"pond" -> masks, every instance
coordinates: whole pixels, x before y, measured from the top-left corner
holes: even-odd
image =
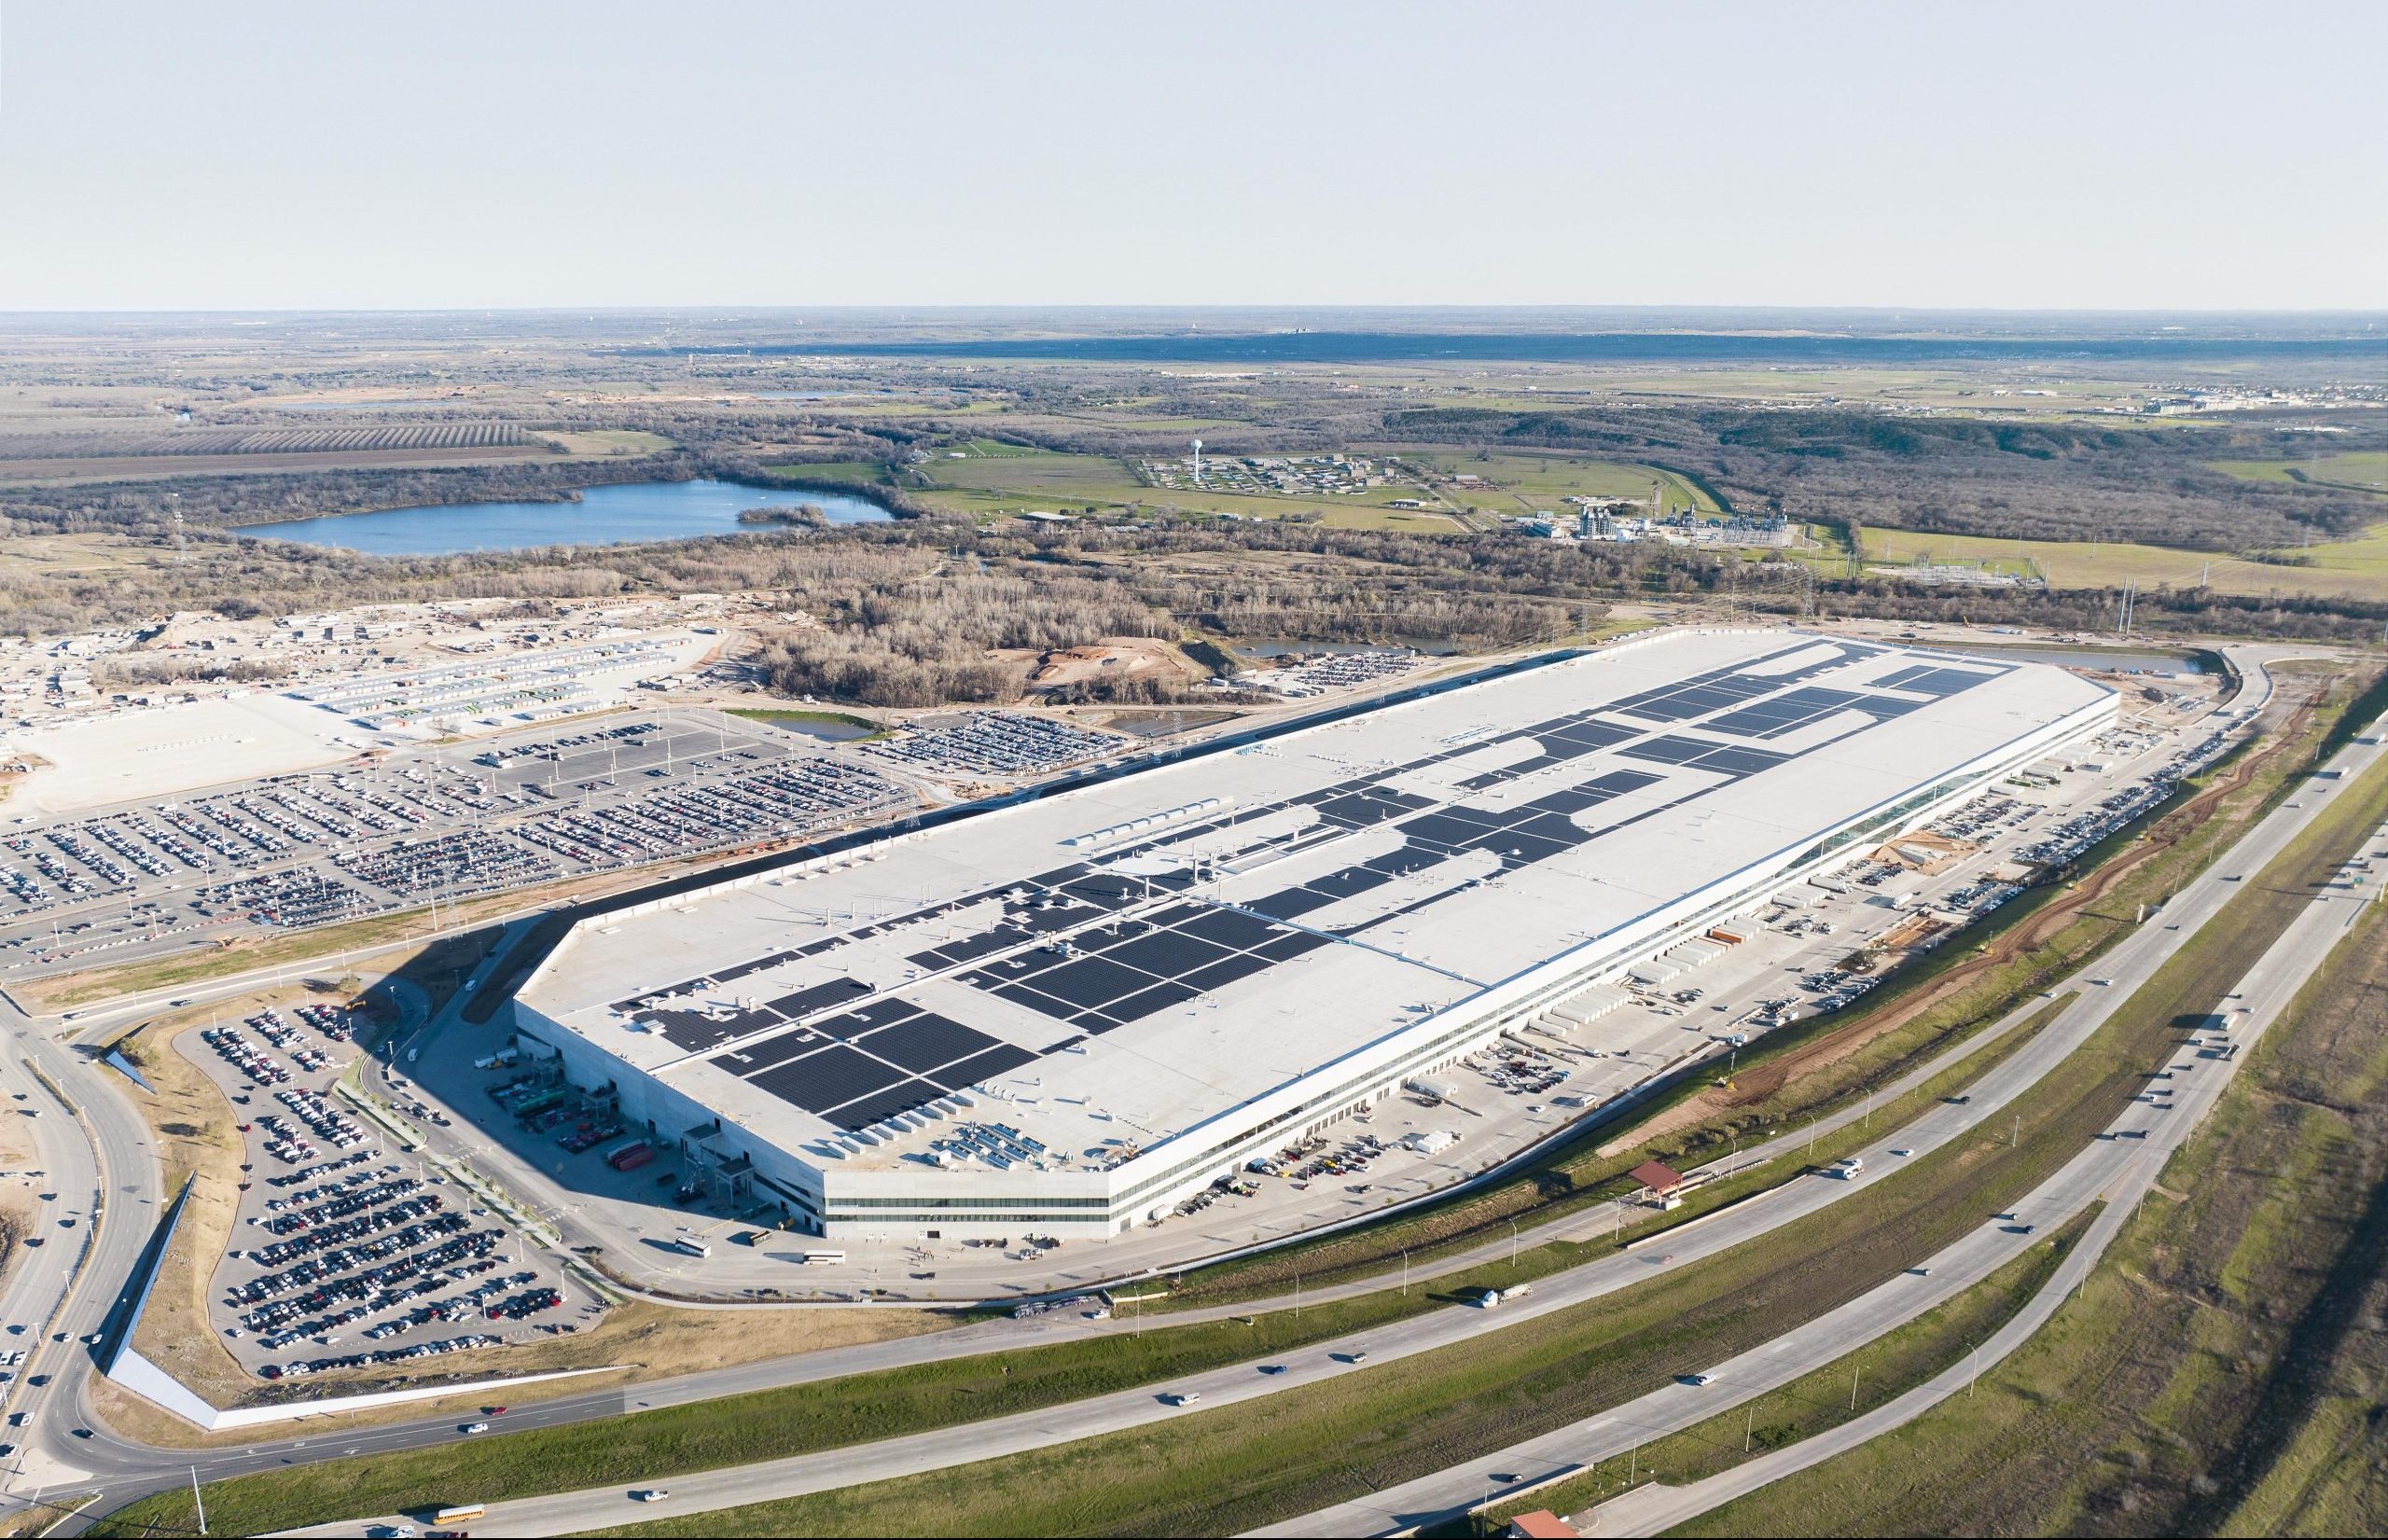
[[[244,526],[237,533],[377,555],[442,555],[466,551],[523,549],[560,545],[595,545],[673,540],[710,534],[753,533],[781,526],[743,523],[739,516],[744,509],[816,504],[837,524],[886,520],[886,509],[860,496],[806,488],[761,487],[714,479],[617,484],[587,488],[577,502],[488,502],[401,508]]]
[[[818,740],[836,742],[853,742],[876,736],[886,730],[865,719],[826,712],[797,712],[786,714],[753,714],[757,719],[777,728]]]

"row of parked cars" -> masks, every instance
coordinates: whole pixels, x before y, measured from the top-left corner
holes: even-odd
[[[500,1339],[484,1334],[472,1334],[452,1339],[422,1342],[404,1347],[263,1366],[258,1372],[264,1378],[271,1380],[343,1369],[394,1364],[478,1348],[500,1345]]]

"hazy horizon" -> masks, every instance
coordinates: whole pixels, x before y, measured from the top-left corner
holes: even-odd
[[[1406,307],[1793,310],[1976,313],[2367,314],[2388,309],[2388,146],[2374,107],[2388,8],[2340,3],[2273,7],[2143,3],[1986,13],[1841,5],[1638,9],[1536,3],[1207,7],[1201,15],[1060,1],[995,10],[916,2],[850,11],[738,3],[664,12],[625,4],[321,7],[279,0],[220,10],[132,1],[0,11],[0,312],[107,313]]]

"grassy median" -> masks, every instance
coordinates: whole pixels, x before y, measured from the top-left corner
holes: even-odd
[[[2285,880],[2256,884],[2062,1067],[2016,1103],[2019,1142],[1987,1130],[1926,1158],[1853,1201],[1693,1268],[1580,1308],[1506,1328],[1477,1342],[1187,1420],[949,1471],[633,1528],[628,1533],[1221,1533],[1255,1527],[1368,1491],[1615,1406],[1680,1373],[1757,1345],[1927,1257],[2050,1175],[2141,1089],[2148,1066],[2172,1047],[2182,1016],[2201,1014],[2295,913]],[[2301,869],[2313,853],[2292,851],[2276,871]]]
[[[1776,1066],[1842,1035],[1863,1041],[1853,1052],[1786,1076],[1767,1095],[1737,1097],[1692,1123],[1669,1116],[1690,1103],[1718,1100],[1704,1079],[1652,1102],[1633,1121],[1644,1126],[1676,1124],[1661,1137],[1592,1146],[1588,1141],[1562,1145],[1515,1176],[1346,1230],[1178,1274],[1172,1281],[1174,1300],[1188,1307],[1261,1297],[1283,1292],[1297,1272],[1313,1285],[1382,1276],[1408,1252],[1414,1264],[1506,1234],[1509,1223],[1539,1223],[1599,1204],[1624,1188],[1623,1173],[1647,1158],[1683,1168],[1721,1157],[1735,1138],[1752,1144],[1770,1131],[1856,1105],[1920,1063],[1999,1020],[2021,1000],[2085,965],[2132,930],[2139,904],[2159,905],[2202,871],[2264,813],[2289,796],[2315,763],[2388,706],[2388,678],[2369,668],[2322,681],[2317,705],[2276,742],[2239,752],[2196,778],[2147,819],[2110,837],[2076,862],[2088,900],[2071,883],[2036,888],[1972,929],[1965,944],[1946,947],[1903,970],[1857,1009],[1812,1019],[1767,1034],[1742,1056],[1741,1079],[1761,1085]],[[1936,991],[1942,996],[1887,1032],[1874,1024]],[[2100,872],[2120,861],[2131,866],[2103,888]]]
[[[548,1470],[570,1469],[576,1483],[645,1479],[852,1443],[855,1425],[881,1438],[1049,1406],[1300,1347],[1457,1302],[1478,1288],[1531,1281],[1600,1257],[1798,1177],[1811,1158],[1803,1149],[1701,1189],[1674,1212],[1639,1209],[1616,1237],[1525,1248],[1512,1262],[1491,1262],[1401,1293],[1393,1290],[1219,1323],[1173,1325],[1162,1314],[1140,1335],[976,1357],[643,1413],[618,1422],[469,1441],[452,1447],[354,1462],[331,1462],[209,1485],[207,1503],[252,1530],[289,1524],[313,1501],[359,1515],[439,1501],[463,1491],[480,1501],[537,1492]],[[1886,1129],[1991,1068],[2032,1039],[2074,996],[2050,1003],[2001,1043],[1878,1110],[1877,1127]],[[176,1491],[133,1505],[94,1529],[97,1533],[138,1533],[144,1524],[168,1530],[192,1514],[187,1493]],[[1817,1141],[1813,1160],[1826,1162],[1873,1135],[1856,1124]]]
[[[953,1533],[940,1528],[1198,1533],[1244,1528],[1352,1496],[1631,1399],[1669,1375],[1756,1345],[1921,1261],[2047,1178],[2127,1104],[2188,1019],[2202,1016],[2300,909],[2317,881],[2388,813],[2388,777],[2376,772],[2337,793],[2340,799],[2054,1074],[2016,1102],[2006,1132],[1986,1130],[1922,1158],[1853,1201],[1708,1261],[1584,1306],[1505,1328],[1481,1340],[1158,1428],[1024,1454],[986,1465],[717,1514],[638,1533]],[[326,1511],[365,1514],[465,1497],[482,1501],[740,1464],[851,1443],[858,1428],[879,1438],[1028,1409],[1279,1352],[1425,1309],[1428,1299],[1383,1291],[1335,1304],[1147,1334],[946,1363],[369,1460],[332,1462],[215,1484],[210,1516],[247,1533],[308,1521]],[[132,1505],[94,1533],[131,1533],[188,1521],[188,1494],[166,1494]],[[1607,1240],[1530,1252],[1519,1271],[1547,1271],[1614,1251]],[[1470,1270],[1440,1292],[1518,1275],[1495,1267]]]
[[[1943,1304],[1851,1353],[1708,1420],[1643,1445],[1630,1460],[1600,1462],[1575,1477],[1453,1523],[1421,1530],[1428,1537],[1493,1533],[1520,1513],[1543,1509],[1567,1515],[1623,1493],[1629,1477],[1682,1486],[1733,1468],[1749,1459],[1817,1436],[1889,1402],[1933,1379],[2013,1319],[2040,1290],[2104,1205],[2095,1203],[2058,1231]]]
[[[2147,1077],[2305,908],[2317,885],[2388,815],[2388,766],[2335,793],[2339,799],[2198,934],[2077,1052],[2014,1103],[2005,1130],[1979,1130],[1871,1187],[1865,1196],[1688,1269],[1587,1305],[1333,1381],[1163,1424],[946,1471],[611,1532],[634,1534],[1235,1533],[1354,1497],[1614,1407],[1676,1375],[1761,1344],[1929,1256],[2049,1177],[2145,1089]]]
[[[2206,1127],[2168,1165],[2158,1188],[2084,1287],[2031,1342],[1982,1378],[1978,1396],[1942,1405],[1902,1430],[1710,1512],[1676,1533],[1690,1534],[2068,1533],[2377,1534],[2388,1530],[2388,1478],[2380,1462],[2380,1387],[2388,1381],[2388,1343],[2374,1314],[2388,1275],[2388,918],[2376,905],[2254,1051]]]

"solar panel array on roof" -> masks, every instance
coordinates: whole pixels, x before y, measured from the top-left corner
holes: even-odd
[[[1879,687],[1894,688],[1942,698],[1961,692],[2002,673],[2004,669],[1983,672],[1963,669],[1917,665],[1871,682]]]
[[[1032,1061],[1037,1056],[909,1002],[891,997],[715,1058],[709,1062],[781,1099],[850,1131],[871,1126]]]
[[[1756,746],[1853,712],[1881,722],[1969,688],[2012,670],[1916,664],[1854,686],[1802,682],[1881,651],[1862,645],[1801,641],[1772,654],[1496,733],[1464,731],[1402,763],[1365,767],[1340,782],[1128,839],[1093,857],[957,895],[720,969],[663,992],[687,999],[884,932],[935,940],[906,961],[940,980],[881,986],[843,976],[786,990],[760,1007],[649,1008],[633,1012],[677,1047],[840,1127],[857,1130],[1169,1009],[1432,908],[1488,877],[1562,856],[1624,825],[1659,814],[1825,746],[1812,741],[1788,753]],[[1347,863],[1300,877],[1232,905],[1204,895],[1205,867],[1255,870],[1342,841],[1354,845]],[[995,1009],[979,1018],[993,1032],[929,1008],[905,993],[934,988],[946,1009],[965,1017],[951,991],[957,983],[1061,1026],[1037,1051],[994,1034],[1021,1035],[1020,1018]],[[1392,886],[1471,857],[1463,876]],[[1457,781],[1438,780],[1433,767],[1469,759]],[[1617,813],[1601,814],[1602,804],[1654,789]],[[1270,815],[1307,809],[1317,820],[1308,826]],[[1170,848],[1201,839],[1200,860],[1184,860]],[[1404,962],[1398,945],[1369,950]]]

